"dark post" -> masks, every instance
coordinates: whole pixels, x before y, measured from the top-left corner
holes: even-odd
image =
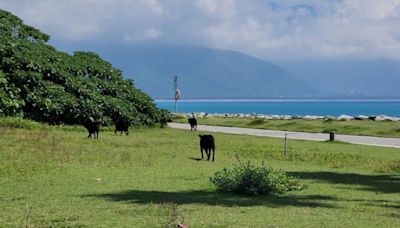
[[[335,133],[334,132],[330,132],[329,135],[329,141],[331,141],[331,142],[335,141]]]
[[[284,155],[286,158],[287,154],[287,144],[288,142],[287,133],[285,133],[284,146]]]

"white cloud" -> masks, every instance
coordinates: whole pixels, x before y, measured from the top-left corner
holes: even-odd
[[[400,33],[398,27],[400,23],[400,0],[245,0],[170,0],[166,1],[156,0],[71,0],[67,1],[45,0],[18,0],[12,1],[0,0],[0,5],[23,19],[29,24],[38,27],[58,41],[127,42],[131,43],[147,41],[176,45],[183,44],[190,44],[237,50],[264,58],[310,58],[333,57],[380,57],[400,59]]]
[[[158,38],[161,36],[163,32],[161,30],[153,28],[149,28],[142,32],[143,33],[139,35],[135,34],[127,34],[124,36],[124,40],[130,42],[135,42],[146,41]]]
[[[162,31],[154,28],[149,28],[151,29],[148,29],[144,32],[144,36],[142,36],[146,39],[154,39],[160,37],[160,36],[162,33]]]

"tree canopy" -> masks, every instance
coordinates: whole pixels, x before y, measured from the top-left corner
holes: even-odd
[[[165,122],[170,114],[164,110],[159,110],[150,97],[135,87],[132,80],[124,80],[121,71],[117,69],[94,53],[78,51],[71,55],[59,51],[46,43],[50,37],[39,30],[24,24],[22,20],[8,12],[0,9],[0,116],[18,116],[52,124],[79,124],[90,118],[101,120],[105,124],[110,124],[114,121],[123,121],[128,122],[132,125],[145,125],[149,126]]]

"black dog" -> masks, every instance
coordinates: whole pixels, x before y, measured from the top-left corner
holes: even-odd
[[[195,130],[196,132],[197,128],[197,120],[194,115],[194,113],[192,113],[192,117],[187,119],[189,120],[188,121],[191,127],[191,131]]]
[[[191,127],[191,131],[194,131],[192,130],[196,131],[197,129],[197,121],[193,116],[192,118],[188,118],[188,121]]]
[[[115,121],[115,135],[117,132],[121,132],[121,136],[124,131],[127,137],[129,133],[129,122],[125,121],[121,121],[123,120],[119,121]]]
[[[214,161],[215,149],[215,140],[213,136],[211,135],[199,135],[200,139],[200,146],[202,159],[204,158],[203,153],[203,149],[204,149],[207,155],[207,160],[211,159],[210,158],[211,152],[211,150],[213,154],[212,157],[212,161]]]
[[[93,134],[95,139],[97,138],[98,139],[99,132],[100,128],[100,123],[102,122],[98,121],[90,120],[83,124],[86,129],[87,129],[89,134],[88,137],[88,138],[92,138],[92,134]]]

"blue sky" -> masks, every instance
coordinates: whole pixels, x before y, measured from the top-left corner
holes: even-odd
[[[13,13],[20,17],[27,23],[39,28],[51,36],[54,43],[60,45],[73,42],[81,43],[90,42],[104,45],[111,44],[134,45],[145,43],[164,45],[192,45],[235,50],[265,59],[291,59],[295,58],[310,59],[333,58],[383,58],[400,60],[400,0],[282,0],[278,1],[266,0],[73,0],[0,0],[0,7]]]

